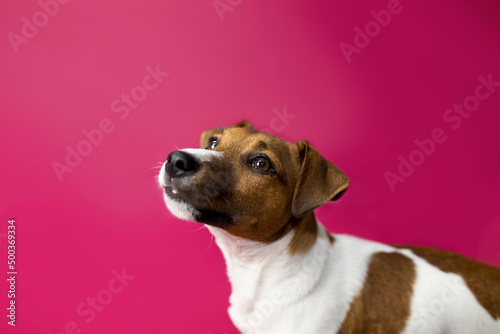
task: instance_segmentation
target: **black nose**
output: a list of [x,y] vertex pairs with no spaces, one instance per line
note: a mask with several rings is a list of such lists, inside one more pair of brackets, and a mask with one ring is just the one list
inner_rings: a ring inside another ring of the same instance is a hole
[[165,167],[167,174],[171,177],[178,177],[187,175],[193,173],[197,171],[199,167],[199,165],[195,158],[191,155],[185,152],[181,151],[174,151],[169,154],[167,158],[167,162]]

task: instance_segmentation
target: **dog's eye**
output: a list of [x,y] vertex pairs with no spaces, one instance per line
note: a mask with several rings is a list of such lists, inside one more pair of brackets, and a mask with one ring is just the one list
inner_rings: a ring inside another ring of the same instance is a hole
[[263,157],[256,157],[251,163],[252,166],[259,171],[263,172],[267,172],[270,171],[271,167],[269,160]]
[[213,137],[209,139],[208,146],[207,145],[206,149],[213,150],[217,145],[219,141],[217,137]]

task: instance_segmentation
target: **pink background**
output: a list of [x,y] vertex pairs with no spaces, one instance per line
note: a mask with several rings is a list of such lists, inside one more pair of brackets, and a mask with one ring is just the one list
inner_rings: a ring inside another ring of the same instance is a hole
[[[248,119],[258,128],[271,128],[286,140],[308,139],[323,155],[340,166],[352,180],[352,186],[342,200],[317,210],[317,215],[331,231],[356,235],[388,243],[409,243],[446,248],[500,266],[500,131],[500,87],[455,130],[443,118],[445,111],[474,93],[480,76],[500,81],[499,6],[496,0],[400,1],[400,10],[380,32],[373,30],[370,43],[346,60],[339,43],[354,44],[355,26],[364,29],[372,14],[388,7],[388,0],[364,1],[230,1],[232,10],[218,15],[211,1],[73,1],[63,5],[45,21],[39,4],[34,1],[3,1],[0,6],[1,113],[0,262],[5,264],[7,218],[17,219],[17,328],[7,327],[5,314],[1,313],[0,333],[73,333],[72,322],[84,333],[237,333],[226,313],[230,290],[222,257],[207,231],[196,224],[179,221],[167,212],[155,180],[158,163],[177,147],[195,147],[203,130]],[[428,139],[435,128],[442,128],[447,138],[403,183],[397,183],[393,193],[383,175],[387,171],[397,173],[400,155],[407,159],[416,148],[414,141]],[[94,129],[107,117],[114,127],[70,173],[63,173],[61,183],[52,168],[53,161],[65,163],[67,145],[74,149],[85,138],[81,131]],[[140,94],[147,67],[156,68],[170,74],[125,116],[123,108],[116,114],[110,105],[123,94]],[[23,16],[32,23],[34,14],[41,27],[14,51],[8,33],[22,34]],[[88,299],[99,297],[108,304],[91,319],[76,312]],[[122,271],[133,277],[120,292],[110,293],[110,284],[116,291],[120,284],[113,279],[113,270]],[[4,311],[7,304],[7,286],[4,278],[0,282],[0,302]],[[285,124],[272,120],[283,109],[295,116]],[[1,278],[8,271],[3,264]]]

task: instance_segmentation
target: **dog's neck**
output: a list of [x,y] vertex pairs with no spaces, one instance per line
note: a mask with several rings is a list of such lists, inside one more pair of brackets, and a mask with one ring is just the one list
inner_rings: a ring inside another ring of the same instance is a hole
[[285,264],[290,258],[287,251],[293,233],[290,232],[277,241],[270,243],[264,243],[250,240],[232,235],[224,230],[216,227],[207,226],[216,239],[217,244],[221,250],[226,262],[228,276],[232,287],[232,293],[242,295],[249,299],[253,299],[258,293],[259,285],[263,277],[267,275],[267,271],[273,270],[277,263],[281,263]]
[[[304,229],[299,225],[292,229],[279,239],[271,243],[263,243],[234,236],[222,229],[216,227],[206,226],[216,238],[217,243],[223,254],[226,262],[228,274],[232,289],[230,314],[245,315],[249,318],[257,305],[271,302],[277,304],[284,303],[284,299],[288,298],[286,291],[292,291],[289,289],[301,290],[293,298],[299,298],[308,293],[315,287],[321,274],[320,269],[325,267],[321,264],[326,260],[332,240],[325,228],[311,214],[317,228],[315,241],[307,251],[294,254],[290,252],[290,248],[299,233],[303,233]],[[246,319],[232,319],[242,327],[248,326],[248,318]]]

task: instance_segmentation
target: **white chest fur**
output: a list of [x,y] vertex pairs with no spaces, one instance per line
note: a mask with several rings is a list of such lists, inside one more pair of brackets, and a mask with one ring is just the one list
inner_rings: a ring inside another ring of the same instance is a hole
[[218,228],[208,227],[213,234],[226,260],[227,271],[232,288],[230,299],[229,315],[236,326],[242,333],[287,333],[337,333],[340,329],[355,297],[363,287],[372,254],[380,252],[395,252],[403,254],[414,261],[417,274],[411,304],[411,313],[404,332],[408,334],[419,333],[500,333],[500,320],[494,321],[478,303],[460,276],[443,272],[416,256],[410,251],[345,235],[335,235],[334,244],[330,242],[326,229],[318,222],[318,237],[313,247],[303,255],[289,255],[288,248],[293,232],[270,244],[264,244],[235,237]]

